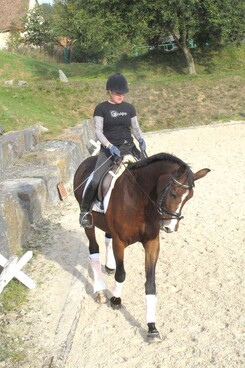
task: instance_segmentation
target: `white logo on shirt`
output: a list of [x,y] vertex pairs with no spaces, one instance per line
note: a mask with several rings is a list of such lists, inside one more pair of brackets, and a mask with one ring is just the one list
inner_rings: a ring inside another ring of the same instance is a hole
[[115,118],[119,116],[125,116],[128,114],[125,112],[118,112],[114,110],[111,110],[110,113],[111,113],[111,117]]

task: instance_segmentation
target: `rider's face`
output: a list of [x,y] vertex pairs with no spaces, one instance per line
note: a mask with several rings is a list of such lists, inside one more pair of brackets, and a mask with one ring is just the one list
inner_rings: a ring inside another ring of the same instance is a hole
[[111,91],[110,93],[110,97],[111,101],[112,102],[116,104],[121,104],[119,103],[123,102],[125,95],[126,94]]

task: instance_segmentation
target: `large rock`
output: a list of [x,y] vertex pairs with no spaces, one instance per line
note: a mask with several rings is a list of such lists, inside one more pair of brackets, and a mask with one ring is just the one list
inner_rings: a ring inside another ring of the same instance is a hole
[[6,256],[16,253],[28,239],[29,232],[31,224],[39,221],[42,215],[42,210],[48,206],[57,204],[61,199],[58,189],[58,185],[62,182],[67,186],[71,186],[75,172],[81,161],[88,156],[88,152],[87,148],[90,144],[89,140],[94,138],[93,126],[89,120],[76,127],[65,131],[63,135],[56,140],[40,142],[42,131],[39,126],[28,128],[20,132],[12,132],[0,137],[0,172],[1,176],[0,181],[0,253]]
[[43,142],[37,145],[32,152],[38,154],[37,159],[43,165],[53,165],[58,167],[60,171],[61,180],[69,186],[72,183],[75,171],[81,162],[84,156],[82,151],[81,144],[73,141],[53,140],[54,141]]
[[16,252],[20,250],[22,245],[27,241],[31,224],[41,219],[44,210],[48,204],[46,185],[43,179],[29,178],[28,181],[25,179],[20,179],[8,180],[0,183],[0,190],[1,194],[0,199],[0,253],[7,257],[11,254],[16,254]]
[[0,174],[2,174],[6,168],[16,161],[24,154],[25,150],[25,143],[24,136],[22,132],[10,132],[12,133],[7,133],[0,137]]
[[25,149],[26,153],[27,152],[37,145],[40,142],[42,134],[42,126],[41,128],[38,124],[37,126],[27,128],[22,131],[24,135]]
[[59,138],[63,140],[70,140],[79,144],[81,149],[82,157],[83,158],[88,156],[89,154],[89,147],[91,146],[90,139],[94,139],[94,129],[93,125],[90,120],[85,120],[85,121],[78,125],[72,128],[65,130],[64,132]]
[[60,199],[57,187],[58,185],[61,181],[61,177],[59,168],[56,166],[37,167],[39,166],[35,167],[31,167],[24,169],[18,171],[18,177],[25,178],[25,182],[28,184],[32,182],[32,179],[42,179],[45,183],[48,200],[51,205],[53,205],[60,201]]
[[27,128],[22,131],[11,132],[7,133],[0,137],[0,175],[4,173],[5,170],[13,164],[19,159],[28,151],[32,148],[40,141],[41,135],[41,131],[38,125],[34,127]]
[[64,72],[61,70],[59,70],[59,78],[61,82],[68,83],[68,79]]

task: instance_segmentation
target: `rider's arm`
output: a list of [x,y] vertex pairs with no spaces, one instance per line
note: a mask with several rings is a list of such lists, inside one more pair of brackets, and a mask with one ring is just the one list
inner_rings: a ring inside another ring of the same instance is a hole
[[140,139],[144,139],[143,136],[143,134],[140,128],[138,121],[137,116],[134,116],[131,120],[132,132],[135,138],[139,141]]
[[93,119],[95,131],[95,134],[97,138],[100,142],[105,148],[109,148],[111,145],[111,144],[107,139],[103,133],[103,125],[104,121],[103,117],[99,116],[94,116]]

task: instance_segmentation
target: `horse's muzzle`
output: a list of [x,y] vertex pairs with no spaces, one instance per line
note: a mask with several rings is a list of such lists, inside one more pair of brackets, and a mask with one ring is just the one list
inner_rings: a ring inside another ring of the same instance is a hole
[[161,219],[160,222],[160,229],[166,232],[167,233],[171,233],[178,230],[179,222],[179,221],[185,217],[181,216],[179,218]]

